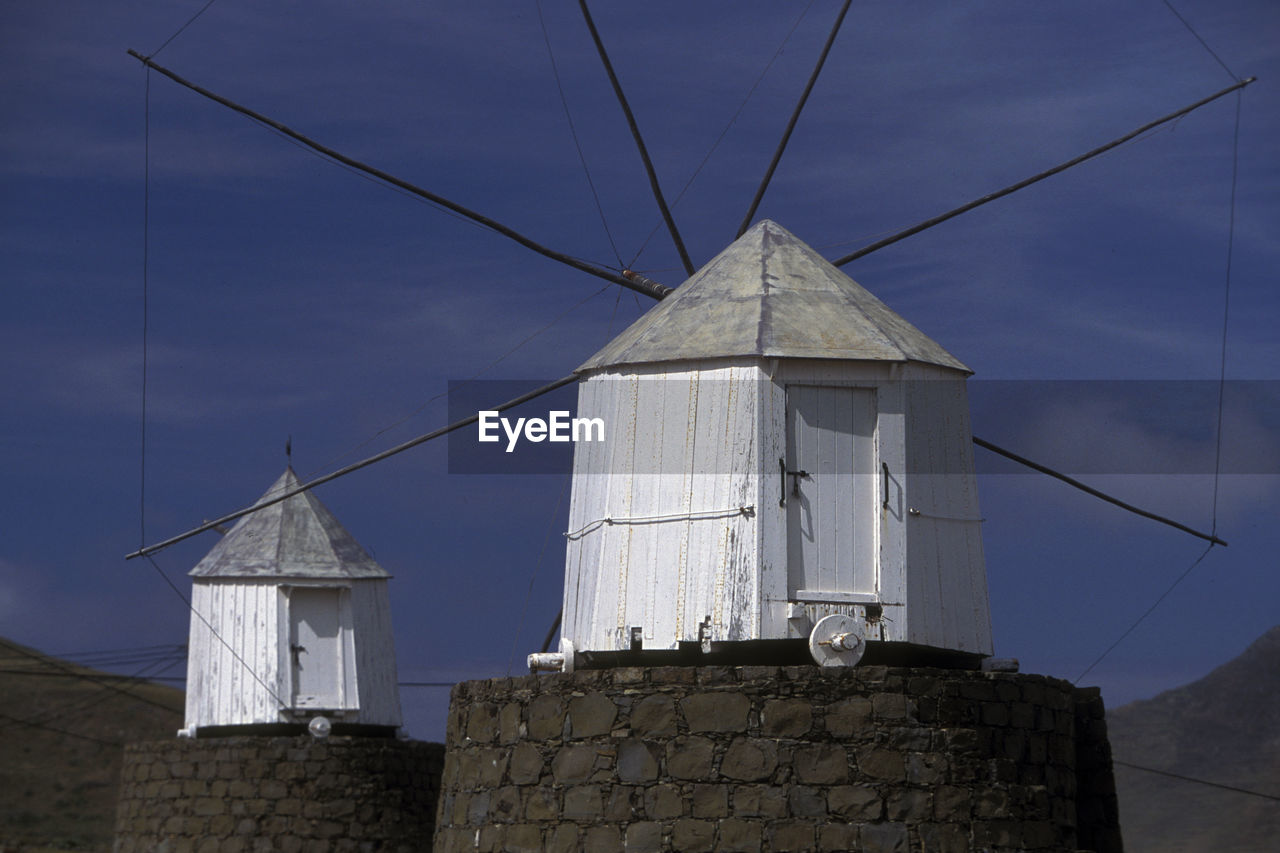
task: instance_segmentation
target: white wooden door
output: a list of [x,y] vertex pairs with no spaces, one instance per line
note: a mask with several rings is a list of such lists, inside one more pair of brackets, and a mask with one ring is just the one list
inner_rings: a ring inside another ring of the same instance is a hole
[[292,664],[293,702],[294,708],[342,709],[344,675],[341,608],[342,589],[294,587],[289,596],[290,630],[290,649]]
[[875,533],[877,485],[874,438],[876,407],[874,389],[791,385],[787,386],[787,454],[782,498],[787,508],[788,581],[790,601],[875,601],[877,573]]

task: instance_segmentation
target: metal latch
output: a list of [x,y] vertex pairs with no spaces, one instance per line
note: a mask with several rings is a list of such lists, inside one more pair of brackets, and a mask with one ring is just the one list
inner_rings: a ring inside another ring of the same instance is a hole
[[781,481],[781,492],[779,506],[785,506],[786,498],[786,477],[792,477],[792,495],[797,497],[800,495],[799,490],[799,480],[804,479],[811,478],[811,473],[803,470],[795,471],[790,471],[786,469],[785,459],[779,458]]

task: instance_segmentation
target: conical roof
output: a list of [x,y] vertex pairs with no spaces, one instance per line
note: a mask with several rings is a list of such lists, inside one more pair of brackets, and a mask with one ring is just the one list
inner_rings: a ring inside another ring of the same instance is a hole
[[[321,579],[386,578],[390,576],[359,544],[312,492],[307,491],[242,517],[189,574],[194,577],[217,577]],[[300,483],[290,466],[262,497],[260,503],[298,487]]]
[[785,229],[770,220],[760,221],[673,292],[579,368],[579,372],[619,365],[726,357],[775,357],[924,362],[970,372],[965,365]]

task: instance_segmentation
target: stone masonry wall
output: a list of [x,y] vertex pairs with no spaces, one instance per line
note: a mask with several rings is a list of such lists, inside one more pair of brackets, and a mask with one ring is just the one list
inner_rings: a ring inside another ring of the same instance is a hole
[[322,741],[307,737],[238,737],[152,741],[126,745],[116,828],[115,853],[247,853],[251,851],[280,851],[284,853],[337,853],[341,851],[401,851],[415,853],[430,849],[443,756],[443,745],[381,738],[332,737]]
[[1010,851],[1074,851],[1082,844],[1107,853],[1120,851],[1117,813],[1100,697],[1061,681],[1032,675],[875,667],[667,667],[601,670],[462,683],[453,689],[435,849],[439,853],[463,851],[591,851],[595,853],[662,851],[849,851],[959,853]]

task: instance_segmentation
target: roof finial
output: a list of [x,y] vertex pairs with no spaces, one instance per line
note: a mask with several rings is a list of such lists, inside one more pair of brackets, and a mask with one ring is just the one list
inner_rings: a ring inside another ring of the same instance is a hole
[[287,465],[291,468],[292,460],[292,438],[290,433],[287,437],[286,442],[285,449],[287,461]]

